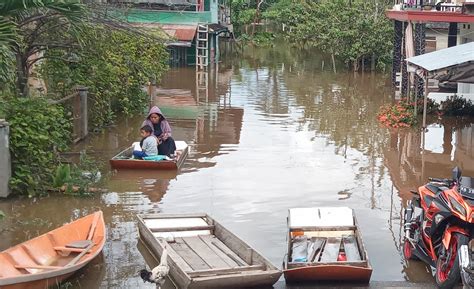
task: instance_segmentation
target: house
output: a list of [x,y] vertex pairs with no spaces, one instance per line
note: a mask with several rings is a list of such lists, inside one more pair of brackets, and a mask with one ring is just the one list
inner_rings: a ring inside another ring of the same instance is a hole
[[[219,49],[219,38],[223,36],[228,37],[232,32],[233,28],[230,19],[230,0],[114,0],[110,3],[120,11],[122,17],[132,24],[150,29],[155,29],[159,28],[166,33],[168,39],[165,43],[170,52],[170,65],[196,65],[205,70],[209,63],[213,63],[218,61]],[[125,5],[126,9],[119,9]]]
[[[401,95],[409,95],[408,91],[411,89],[408,85],[408,74],[406,70],[405,60],[406,58],[449,47],[474,41],[474,2],[466,2],[462,0],[449,0],[445,1],[431,0],[397,0],[392,9],[386,11],[386,16],[394,21],[395,38],[393,53],[392,80],[393,85],[399,87]],[[424,85],[422,79],[415,76],[415,84],[414,88],[416,96],[422,96],[424,93]]]

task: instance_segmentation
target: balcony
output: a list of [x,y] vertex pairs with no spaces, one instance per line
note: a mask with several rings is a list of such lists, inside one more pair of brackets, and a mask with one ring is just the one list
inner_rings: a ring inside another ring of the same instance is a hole
[[389,19],[401,21],[405,22],[409,21],[418,22],[444,22],[467,23],[474,23],[474,2],[467,2],[458,4],[454,3],[444,3],[430,4],[430,2],[421,5],[410,0],[404,3],[395,4],[392,9],[386,11],[386,15]]

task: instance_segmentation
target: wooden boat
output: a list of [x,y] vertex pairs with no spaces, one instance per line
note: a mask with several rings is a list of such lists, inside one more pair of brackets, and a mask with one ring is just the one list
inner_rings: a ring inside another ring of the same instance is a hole
[[102,211],[99,211],[84,217],[30,240],[0,252],[0,288],[5,289],[43,289],[57,284],[85,266],[101,252],[105,243],[105,228]]
[[151,253],[158,259],[166,246],[171,277],[180,289],[197,288],[231,288],[254,287],[260,288],[274,284],[281,275],[281,271],[255,250],[206,214],[150,214],[146,215],[138,215],[138,226],[141,239]]
[[288,241],[287,254],[283,263],[284,276],[287,282],[296,281],[344,281],[369,282],[372,271],[353,210],[346,207],[323,207],[321,208],[294,208],[289,210],[288,223]]
[[135,147],[139,146],[138,142],[133,143],[131,146],[117,154],[110,160],[110,164],[112,168],[117,169],[143,169],[166,170],[176,170],[180,168],[184,162],[187,156],[188,152],[188,145],[183,141],[175,141],[176,147],[176,157],[172,159],[168,160],[153,161],[132,159],[132,153]]

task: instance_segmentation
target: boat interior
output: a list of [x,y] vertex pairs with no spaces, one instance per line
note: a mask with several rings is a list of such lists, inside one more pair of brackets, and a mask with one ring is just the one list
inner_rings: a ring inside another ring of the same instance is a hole
[[84,217],[73,222],[8,249],[4,251],[0,252],[0,262],[1,266],[0,275],[0,285],[3,278],[8,278],[41,273],[64,268],[71,267],[79,263],[90,254],[95,252],[101,248],[100,244],[104,241],[104,228],[99,225],[102,220],[102,212],[97,213]]
[[235,239],[229,232],[217,225],[212,224],[206,217],[191,217],[187,218],[157,218],[155,219],[145,218],[144,222],[147,228],[152,232],[154,237],[165,242],[168,250],[176,252],[175,258],[179,259],[184,271],[191,277],[202,277],[208,275],[213,275],[226,274],[235,271],[250,271],[260,270],[265,271],[267,267],[264,262],[259,262],[257,254],[253,254],[253,249]]
[[360,237],[352,210],[348,208],[299,208],[290,210],[288,221],[289,226],[288,239],[288,267],[311,264],[317,265],[324,264],[354,264],[367,265],[367,258]]

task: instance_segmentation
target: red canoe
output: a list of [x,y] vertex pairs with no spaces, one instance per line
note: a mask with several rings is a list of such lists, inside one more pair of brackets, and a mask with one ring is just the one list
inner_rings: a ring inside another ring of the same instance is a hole
[[99,254],[102,250],[106,240],[105,227],[102,211],[99,211],[62,226],[54,230],[0,252],[0,288],[5,289],[43,289],[58,284],[85,266]]

